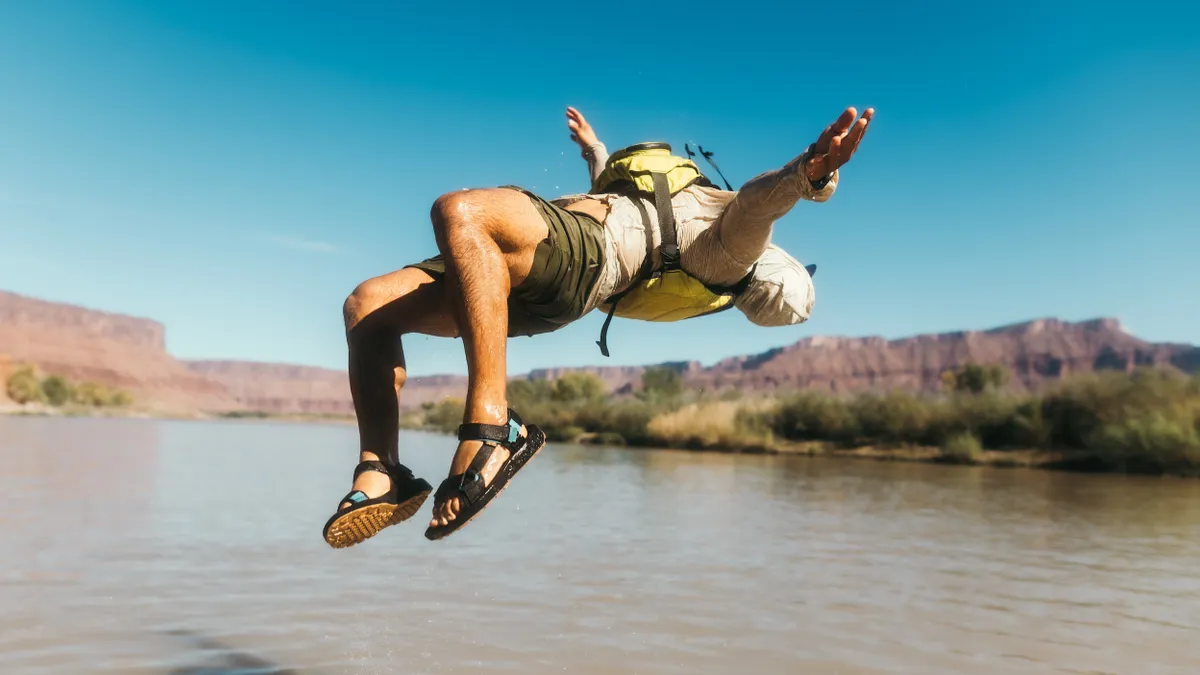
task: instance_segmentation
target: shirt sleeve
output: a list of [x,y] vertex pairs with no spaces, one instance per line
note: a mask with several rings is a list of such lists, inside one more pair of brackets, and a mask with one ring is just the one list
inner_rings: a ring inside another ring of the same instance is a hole
[[809,320],[815,301],[815,289],[808,271],[795,259],[776,245],[770,244],[759,259],[752,278],[748,286],[735,302],[735,306],[755,325],[770,327],[793,325]]
[[606,146],[600,141],[596,143],[588,146],[584,151],[584,155],[587,162],[590,176],[590,184],[594,184],[597,179],[605,167],[608,157]]

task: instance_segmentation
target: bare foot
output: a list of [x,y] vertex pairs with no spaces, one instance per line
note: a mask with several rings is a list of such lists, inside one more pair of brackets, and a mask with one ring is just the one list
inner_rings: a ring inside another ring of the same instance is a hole
[[[458,475],[467,471],[483,444],[479,441],[460,441],[449,471],[450,476]],[[460,511],[461,505],[458,497],[453,496],[434,506],[430,527],[442,527],[456,519]],[[512,453],[504,446],[497,444],[481,472],[481,477],[485,486],[490,486],[492,481]],[[528,433],[523,425],[520,431],[520,438],[524,439]]]
[[[352,490],[360,490],[370,499],[380,497],[387,493],[392,486],[390,476],[377,471],[364,471],[353,481]],[[360,455],[360,461],[383,461],[373,453],[363,451]],[[337,507],[339,512],[352,505],[352,501],[344,501]]]

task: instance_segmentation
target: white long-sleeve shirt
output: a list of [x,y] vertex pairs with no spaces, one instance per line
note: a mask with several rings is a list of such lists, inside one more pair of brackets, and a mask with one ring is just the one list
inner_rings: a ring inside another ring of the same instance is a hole
[[[834,194],[839,176],[836,172],[821,190],[815,190],[801,169],[805,154],[782,168],[759,175],[734,192],[692,184],[672,197],[682,267],[702,282],[714,285],[729,285],[740,281],[753,267],[754,275],[734,304],[752,323],[762,326],[782,326],[802,323],[809,318],[816,298],[811,276],[801,263],[770,241],[773,225],[801,199],[822,202]],[[632,284],[649,251],[658,265],[661,235],[653,202],[643,200],[652,225],[650,234],[632,197],[619,194],[574,194],[551,200],[560,207],[586,199],[598,200],[609,208],[603,223],[607,260],[585,308],[587,312]],[[609,153],[601,142],[584,151],[593,182],[603,169]]]

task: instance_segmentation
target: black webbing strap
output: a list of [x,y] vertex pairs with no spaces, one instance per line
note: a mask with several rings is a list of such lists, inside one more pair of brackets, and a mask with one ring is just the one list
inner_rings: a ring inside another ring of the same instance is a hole
[[654,172],[652,176],[654,191],[654,199],[662,238],[660,250],[662,262],[662,271],[680,270],[680,256],[675,219],[671,203],[671,197],[667,175],[663,173]]

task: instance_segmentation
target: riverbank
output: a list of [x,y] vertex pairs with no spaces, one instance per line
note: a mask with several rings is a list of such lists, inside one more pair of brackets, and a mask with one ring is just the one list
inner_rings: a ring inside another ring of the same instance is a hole
[[18,405],[0,405],[0,415],[74,418],[79,417],[178,420],[192,421],[197,420],[260,420],[264,421],[347,425],[355,423],[355,417],[308,414],[276,414],[253,411],[243,411],[214,413],[199,411],[188,411],[132,407],[108,408],[104,407],[70,406],[57,407],[35,404]]
[[[821,455],[892,460],[1033,467],[1159,475],[1200,476],[1200,379],[1157,371],[1111,372],[1069,378],[1050,390],[1035,394],[1006,393],[1001,387],[1005,377],[996,370],[965,371],[947,379],[948,392],[920,396],[897,392],[841,396],[808,391],[780,397],[749,398],[727,395],[716,399],[684,390],[665,373],[654,373],[635,396],[609,397],[588,375],[572,374],[554,382],[526,381],[510,383],[509,404],[528,420],[543,427],[551,441],[715,451]],[[442,401],[402,415],[401,427],[450,432],[462,421],[462,401]]]
[[[918,396],[895,392],[839,396],[810,392],[770,398],[744,398],[727,394],[715,399],[681,389],[669,376],[655,372],[636,395],[616,397],[605,394],[602,383],[578,373],[553,381],[518,381],[510,384],[510,406],[546,431],[550,441],[730,453],[788,454],[904,461],[1062,469],[1078,471],[1200,476],[1200,380],[1148,370],[1074,377],[1041,394],[1009,394],[981,385],[934,395]],[[0,414],[244,420],[351,425],[355,418],[314,415],[273,415],[259,412],[185,413],[130,408],[26,406],[15,410],[0,408]],[[463,401],[446,400],[401,412],[400,428],[451,433],[463,419]]]

